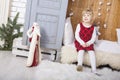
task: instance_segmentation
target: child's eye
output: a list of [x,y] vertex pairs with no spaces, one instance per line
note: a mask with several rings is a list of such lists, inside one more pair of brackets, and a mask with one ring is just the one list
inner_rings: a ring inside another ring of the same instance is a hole
[[83,15],[89,17],[91,15],[88,14]]
[[87,16],[90,16],[88,13]]

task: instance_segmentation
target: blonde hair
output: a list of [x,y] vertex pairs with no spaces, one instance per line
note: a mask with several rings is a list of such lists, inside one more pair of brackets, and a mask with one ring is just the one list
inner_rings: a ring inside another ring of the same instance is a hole
[[89,15],[93,16],[93,12],[92,9],[88,8],[84,10],[83,9],[82,15],[87,14],[91,14]]

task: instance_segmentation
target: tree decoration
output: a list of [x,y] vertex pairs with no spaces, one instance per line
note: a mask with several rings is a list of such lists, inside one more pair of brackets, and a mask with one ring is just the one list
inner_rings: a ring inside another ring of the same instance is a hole
[[107,8],[106,9],[106,13],[107,11],[105,21],[103,26],[105,27],[103,28],[107,28],[108,24],[107,26],[108,20],[110,13],[111,3],[112,5],[111,0],[109,0],[106,4]]
[[18,24],[17,22],[19,14],[18,12],[12,21],[9,17],[8,20],[7,24],[2,24],[2,26],[0,26],[0,39],[4,41],[4,44],[2,45],[0,45],[0,50],[12,50],[12,48],[13,40],[18,37],[22,36],[22,32],[20,32],[21,25],[22,26],[24,25],[22,24]]
[[[100,19],[102,15],[101,10],[101,8],[103,4],[103,0],[100,0],[98,4],[99,5],[97,15],[97,19]],[[98,21],[97,24],[100,28],[100,23],[102,22]]]
[[[74,15],[73,10],[71,7],[69,15],[70,17]],[[73,3],[76,1],[74,0],[72,0],[72,5],[73,7]]]
[[[106,15],[105,20],[103,26],[105,28],[107,28],[108,18],[109,18],[111,5],[112,3],[111,2],[113,1],[109,0],[106,4],[104,2],[104,0],[99,0],[99,3],[97,4],[99,4],[97,16],[97,20],[99,18],[100,19],[102,15],[101,10],[102,5],[104,5],[104,3],[107,7],[106,8]],[[98,25],[100,26],[100,21],[98,21],[97,24]]]
[[99,5],[102,5],[104,3],[101,1],[100,0]]

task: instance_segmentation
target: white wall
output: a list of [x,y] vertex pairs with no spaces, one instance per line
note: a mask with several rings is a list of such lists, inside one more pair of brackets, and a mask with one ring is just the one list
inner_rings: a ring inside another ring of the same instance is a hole
[[[25,19],[24,21],[25,17],[26,6],[27,0],[11,0],[11,3],[10,1],[8,12],[9,10],[9,16],[12,20],[14,18],[18,11],[20,13],[19,16],[18,22],[24,24]],[[0,45],[3,44],[3,41],[0,40]],[[23,31],[23,28],[20,30]],[[5,0],[1,0],[3,1]],[[8,17],[8,16],[7,15],[7,17]]]
[[6,23],[8,18],[9,12],[9,8],[10,0],[0,0],[0,27],[2,23]]
[[20,23],[24,23],[25,16],[26,6],[27,0],[10,0],[12,1],[10,5],[10,16],[13,20],[13,18],[16,14],[18,11],[20,13],[19,16],[18,22]]
[[[7,23],[8,16],[9,14],[9,10],[10,0],[0,0],[0,27],[2,23]],[[1,40],[0,38],[0,45],[1,45],[5,42],[1,41]]]
[[[14,18],[17,13],[18,11],[19,13],[18,23],[20,23],[24,24],[25,20],[25,16],[26,8],[27,0],[11,0],[10,9],[10,16],[9,16],[12,20]],[[23,26],[21,29],[22,33],[23,31]]]

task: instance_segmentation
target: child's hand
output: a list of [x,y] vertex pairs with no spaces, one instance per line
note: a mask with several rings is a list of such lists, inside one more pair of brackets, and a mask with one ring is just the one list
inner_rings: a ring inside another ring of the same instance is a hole
[[87,48],[88,47],[91,46],[87,43],[85,44]]
[[83,44],[82,47],[86,47],[86,44]]

